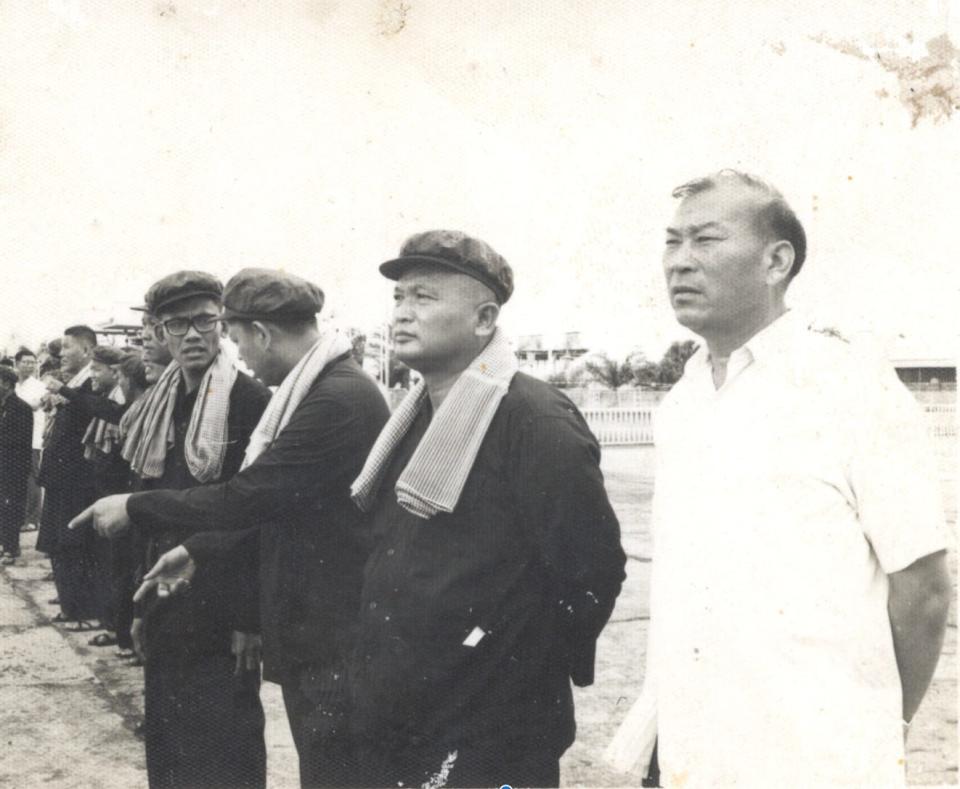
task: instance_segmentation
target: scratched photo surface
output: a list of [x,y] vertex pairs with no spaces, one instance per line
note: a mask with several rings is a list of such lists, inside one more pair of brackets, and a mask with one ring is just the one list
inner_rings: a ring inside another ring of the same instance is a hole
[[[959,334],[960,4],[955,0],[652,2],[567,0],[455,2],[440,0],[21,0],[0,3],[0,264],[4,307],[0,312],[0,350],[11,356],[22,344],[35,349],[70,324],[139,324],[135,307],[152,281],[178,268],[202,269],[225,280],[245,265],[282,268],[320,284],[327,296],[324,318],[366,337],[366,368],[380,373],[393,288],[376,271],[414,231],[455,227],[489,241],[513,266],[517,288],[500,321],[521,355],[521,367],[543,378],[576,372],[580,356],[663,363],[671,344],[697,338],[676,324],[665,290],[661,257],[674,186],[726,166],[757,174],[779,187],[806,227],[810,254],[787,302],[866,350],[913,370],[955,368]],[[16,786],[146,786],[143,745],[132,732],[142,713],[142,674],[77,635],[51,626],[53,587],[33,532],[24,532],[22,562],[0,569],[0,782]],[[607,413],[612,406],[654,414],[658,396],[574,386],[569,390],[603,444],[602,467],[628,555],[627,582],[598,644],[596,683],[575,691],[578,736],[561,763],[563,785],[638,786],[641,771],[619,772],[603,759],[605,749],[642,688],[647,645],[654,448],[648,435],[619,436]],[[907,742],[908,781],[913,785],[957,783],[956,610],[952,604],[943,655]],[[956,529],[956,388],[926,381],[914,391],[928,411],[951,540]],[[263,684],[270,787],[298,786],[296,757],[278,686]]]

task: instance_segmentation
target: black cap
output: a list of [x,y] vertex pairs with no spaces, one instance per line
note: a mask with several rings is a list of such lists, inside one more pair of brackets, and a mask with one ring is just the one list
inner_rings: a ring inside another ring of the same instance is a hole
[[201,296],[210,298],[218,302],[222,300],[223,286],[219,279],[206,272],[185,270],[173,273],[157,281],[150,287],[145,295],[145,311],[155,315],[161,310],[176,302],[189,298]]
[[412,236],[402,246],[399,257],[383,263],[378,270],[389,279],[399,279],[410,267],[420,264],[431,264],[441,266],[469,276],[481,282],[492,290],[501,305],[509,299],[513,291],[513,272],[506,260],[483,241],[469,236],[462,232],[450,230],[432,230]]
[[122,350],[113,346],[96,345],[92,352],[92,360],[107,365],[113,365],[117,364],[122,360],[123,354]]
[[312,318],[321,311],[324,303],[324,294],[318,286],[297,276],[283,271],[259,268],[245,268],[233,276],[226,285],[223,299],[225,319],[254,320],[291,320]]

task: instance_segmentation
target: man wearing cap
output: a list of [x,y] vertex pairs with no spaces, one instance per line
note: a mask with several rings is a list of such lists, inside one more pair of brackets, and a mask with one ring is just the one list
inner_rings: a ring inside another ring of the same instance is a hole
[[355,502],[371,515],[375,546],[365,569],[359,637],[352,668],[353,726],[363,741],[370,785],[486,786],[491,785],[558,786],[560,756],[574,739],[575,723],[570,679],[579,686],[592,684],[595,642],[611,612],[625,575],[618,523],[604,490],[597,443],[575,406],[555,388],[517,371],[516,358],[496,321],[513,290],[513,275],[505,260],[484,242],[454,231],[430,231],[409,238],[399,257],[380,266],[381,273],[396,281],[392,333],[398,358],[423,376],[385,426],[352,489]]
[[[229,560],[213,562],[185,596],[167,600],[148,595],[137,614],[142,617],[146,654],[145,677],[145,739],[150,787],[199,786],[263,786],[265,779],[264,715],[259,700],[259,683],[255,556],[239,544]],[[173,360],[144,399],[144,405],[128,426],[123,452],[144,489],[185,489],[229,479],[239,468],[253,430],[269,400],[269,390],[238,370],[219,347],[222,284],[205,272],[179,271],[156,282],[147,293],[147,311],[157,318],[156,339],[166,343]],[[137,524],[146,534],[146,566],[183,540],[188,531],[155,523],[146,512]]]
[[300,780],[304,787],[362,785],[347,728],[346,662],[359,604],[362,570],[368,551],[359,512],[350,501],[349,489],[389,413],[375,382],[351,359],[351,343],[334,329],[318,329],[316,315],[323,307],[323,293],[315,285],[282,271],[245,268],[226,284],[223,315],[243,361],[268,385],[279,387],[251,439],[242,470],[228,481],[189,490],[160,490],[102,500],[91,511],[100,531],[121,531],[129,520],[152,527],[175,528],[186,536],[183,545],[164,556],[148,577],[143,591],[184,578],[202,578],[210,563],[230,549],[236,534],[249,527],[260,527],[261,617],[264,646],[264,678],[280,684],[300,762]]

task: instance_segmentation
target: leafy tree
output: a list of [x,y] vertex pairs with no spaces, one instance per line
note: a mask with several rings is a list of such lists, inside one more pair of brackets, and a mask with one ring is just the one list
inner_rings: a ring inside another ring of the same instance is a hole
[[666,351],[658,366],[658,380],[660,384],[672,385],[676,383],[682,375],[686,361],[690,358],[699,346],[691,340],[673,342]]
[[617,361],[602,353],[595,353],[585,360],[584,367],[585,371],[597,381],[608,388],[615,390],[634,381],[635,376],[633,367],[629,358],[623,361]]

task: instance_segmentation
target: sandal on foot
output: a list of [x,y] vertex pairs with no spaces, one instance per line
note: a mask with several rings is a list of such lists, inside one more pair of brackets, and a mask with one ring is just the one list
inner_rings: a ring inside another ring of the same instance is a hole
[[117,641],[116,636],[108,632],[104,632],[96,635],[88,641],[88,645],[92,646],[103,647],[116,645]]
[[136,655],[133,649],[125,648],[120,648],[115,652],[115,656],[120,659],[128,659],[136,657]]
[[73,621],[64,616],[63,612],[58,612],[50,621],[57,624],[63,624]]
[[90,622],[83,620],[75,620],[65,626],[65,629],[71,632],[85,632],[97,629],[95,625]]

